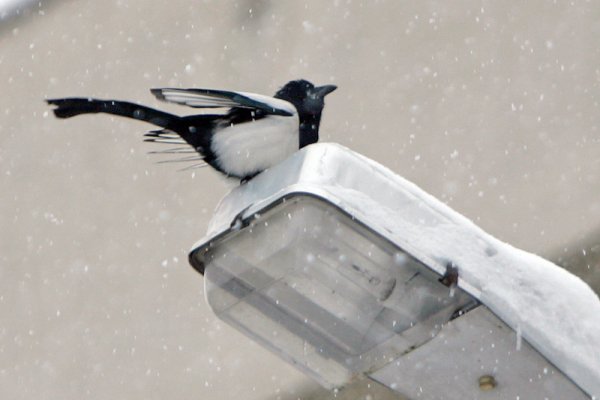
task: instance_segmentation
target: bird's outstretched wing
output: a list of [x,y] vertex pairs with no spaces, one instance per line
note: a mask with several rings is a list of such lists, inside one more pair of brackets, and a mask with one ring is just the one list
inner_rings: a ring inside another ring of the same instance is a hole
[[157,99],[164,101],[184,105],[195,108],[238,108],[253,109],[262,111],[266,114],[282,116],[291,116],[296,114],[295,107],[289,102],[271,97],[252,93],[205,89],[188,89],[166,88],[151,89],[151,91]]

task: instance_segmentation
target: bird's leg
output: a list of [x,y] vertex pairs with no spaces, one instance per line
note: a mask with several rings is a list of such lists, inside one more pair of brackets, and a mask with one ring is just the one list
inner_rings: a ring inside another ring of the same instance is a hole
[[240,185],[242,185],[248,182],[260,173],[261,172],[256,172],[256,173],[246,176],[240,180]]

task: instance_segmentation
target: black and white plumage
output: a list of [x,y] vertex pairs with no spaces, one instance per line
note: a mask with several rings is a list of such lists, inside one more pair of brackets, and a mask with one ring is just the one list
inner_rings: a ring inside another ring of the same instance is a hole
[[[145,121],[163,128],[146,134],[148,141],[167,143],[187,143],[198,153],[198,157],[188,157],[188,159],[201,159],[206,163],[227,176],[247,180],[266,169],[280,162],[299,149],[318,140],[320,121],[326,95],[337,88],[333,84],[317,87],[305,80],[295,80],[287,83],[272,97],[252,93],[205,89],[184,89],[164,88],[151,90],[157,99],[194,108],[207,109],[217,108],[226,109],[225,113],[179,116],[129,102],[83,98],[47,99],[48,104],[55,105],[54,113],[59,118],[69,118],[80,114],[95,113],[106,113]],[[164,153],[183,153],[184,149],[179,148],[164,151]]]

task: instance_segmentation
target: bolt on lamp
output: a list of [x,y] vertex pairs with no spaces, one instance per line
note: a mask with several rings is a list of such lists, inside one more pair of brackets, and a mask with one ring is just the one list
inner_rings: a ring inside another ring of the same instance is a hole
[[[526,343],[517,350],[513,342],[514,332],[482,302],[481,291],[469,265],[485,258],[484,269],[503,249],[434,199],[379,165],[338,145],[321,144],[310,146],[279,165],[236,189],[223,199],[211,223],[208,236],[195,246],[188,257],[192,266],[204,275],[207,302],[218,317],[277,354],[330,389],[367,375],[410,397],[433,398],[454,392],[463,397],[480,391],[493,392],[500,398],[525,390],[517,386],[526,379],[522,369],[509,367],[524,357],[529,368],[551,368],[552,376],[528,386],[530,391],[552,390],[573,399],[587,399],[585,392]],[[473,361],[471,356],[461,356],[459,349],[475,346],[489,347],[492,342],[497,343]],[[494,367],[493,361],[503,360],[506,365]]]

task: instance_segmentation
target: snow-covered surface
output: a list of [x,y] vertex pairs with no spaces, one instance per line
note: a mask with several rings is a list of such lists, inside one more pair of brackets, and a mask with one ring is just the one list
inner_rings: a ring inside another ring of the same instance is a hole
[[233,219],[242,209],[251,205],[246,215],[260,209],[273,200],[291,192],[308,192],[322,196],[341,207],[423,261],[442,275],[449,260],[459,267],[459,285],[481,301],[591,396],[600,396],[600,300],[587,284],[572,274],[545,259],[515,248],[492,237],[470,221],[416,186],[377,163],[339,145],[331,144],[316,144],[306,148],[274,168],[260,175],[247,184],[234,189],[223,199],[209,227],[208,238],[227,229]]

